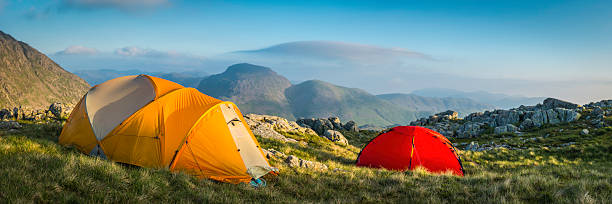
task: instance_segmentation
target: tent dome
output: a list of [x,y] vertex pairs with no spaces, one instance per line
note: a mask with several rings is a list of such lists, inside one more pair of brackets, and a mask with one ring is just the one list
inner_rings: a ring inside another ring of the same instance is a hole
[[456,150],[448,139],[442,135],[432,130],[423,127],[413,126],[399,126],[379,135],[370,141],[361,151],[357,159],[356,166],[362,166],[395,170],[414,170],[417,166],[421,166],[432,172],[441,172],[450,171],[457,175],[463,175],[463,170],[460,158],[456,153]]
[[232,183],[247,182],[275,170],[270,166],[257,142],[236,105],[231,102],[225,102],[206,95],[193,88],[187,88],[170,81],[146,75],[135,75],[116,78],[95,86],[90,89],[75,107],[63,128],[59,140],[59,144],[75,147],[83,153],[108,159],[117,162],[144,167],[167,168],[173,171],[181,171],[201,177]]

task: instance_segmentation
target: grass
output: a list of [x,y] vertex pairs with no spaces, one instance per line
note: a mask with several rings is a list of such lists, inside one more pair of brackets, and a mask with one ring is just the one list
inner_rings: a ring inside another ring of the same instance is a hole
[[[56,141],[62,125],[53,121],[45,123],[26,122],[21,132],[0,131],[0,201],[17,202],[184,202],[202,203],[217,202],[229,203],[250,202],[336,202],[340,203],[366,202],[471,203],[551,203],[609,203],[612,198],[612,144],[612,128],[599,129],[586,136],[578,135],[579,130],[590,127],[584,122],[545,127],[525,133],[521,136],[496,137],[489,135],[476,139],[456,139],[455,143],[476,141],[480,143],[491,142],[524,148],[519,150],[499,149],[483,152],[459,151],[462,158],[466,176],[459,177],[448,174],[434,175],[422,169],[404,172],[355,167],[353,163],[362,145],[378,134],[374,132],[363,132],[359,134],[346,134],[351,145],[343,146],[308,136],[295,134],[286,136],[307,141],[307,145],[288,143],[257,137],[263,148],[274,148],[288,155],[292,154],[304,159],[322,162],[330,167],[328,171],[321,171],[287,167],[278,159],[270,160],[271,164],[280,168],[281,173],[278,177],[266,176],[268,187],[255,189],[245,184],[234,185],[199,179],[180,173],[174,173],[164,169],[152,169],[129,167],[81,154],[75,150],[58,145]],[[530,138],[539,138],[528,142],[521,142]],[[576,144],[561,147],[570,141]]]

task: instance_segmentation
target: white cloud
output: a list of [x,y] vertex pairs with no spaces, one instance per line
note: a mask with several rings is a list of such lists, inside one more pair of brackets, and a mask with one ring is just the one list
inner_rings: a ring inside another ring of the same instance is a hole
[[97,49],[93,48],[86,47],[78,45],[74,45],[76,46],[71,46],[63,50],[56,53],[56,55],[94,55],[100,52]]
[[422,59],[431,60],[431,57],[422,53],[401,48],[386,48],[377,46],[343,42],[321,41],[299,41],[297,42],[292,42],[275,45],[271,47],[255,50],[236,51],[232,54],[261,55],[267,56],[272,55],[307,58],[318,60],[340,60],[361,63],[371,63],[394,62],[415,59]]

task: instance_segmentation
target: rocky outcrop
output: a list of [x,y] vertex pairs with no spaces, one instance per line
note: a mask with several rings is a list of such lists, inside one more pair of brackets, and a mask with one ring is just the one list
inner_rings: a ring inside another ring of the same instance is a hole
[[53,103],[46,109],[35,109],[27,107],[21,107],[21,106],[8,109],[0,109],[0,120],[43,120],[60,119],[64,119],[68,118],[71,111],[73,107],[70,105],[59,103]]
[[410,123],[410,125],[424,126],[434,130],[448,137],[466,138],[479,136],[488,129],[492,128],[494,133],[498,134],[510,132],[520,134],[520,131],[542,126],[545,124],[555,124],[571,122],[578,120],[581,116],[582,106],[552,98],[548,98],[541,104],[533,106],[522,106],[518,108],[507,110],[498,110],[473,113],[462,119],[457,118],[455,111],[447,111],[436,114],[427,118],[422,118],[416,121]]
[[261,115],[251,114],[247,114],[244,118],[249,126],[253,133],[253,134],[258,135],[264,138],[279,140],[285,142],[297,143],[298,141],[294,139],[285,137],[285,136],[279,133],[275,129],[275,127],[282,127],[283,130],[289,130],[286,132],[297,131],[301,130],[290,128],[290,125],[286,119],[274,116]]
[[328,139],[331,141],[337,142],[343,144],[348,144],[348,142],[344,136],[338,131],[347,131],[358,132],[359,130],[358,126],[354,121],[350,121],[343,125],[338,117],[331,117],[329,118],[321,118],[299,119],[296,123],[305,128],[311,129],[319,135]]
[[254,124],[263,124],[272,128],[275,130],[285,132],[291,133],[302,134],[319,135],[316,132],[309,128],[303,127],[299,125],[294,121],[290,121],[284,118],[276,116],[264,115],[251,114],[247,114],[244,118],[248,119],[247,122],[252,121],[249,125]]

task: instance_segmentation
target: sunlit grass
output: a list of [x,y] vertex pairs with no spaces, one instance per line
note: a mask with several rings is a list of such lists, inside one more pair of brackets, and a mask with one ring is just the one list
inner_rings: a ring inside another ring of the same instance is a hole
[[[307,145],[288,143],[257,137],[262,147],[275,149],[289,155],[294,155],[307,160],[317,161],[328,165],[329,170],[323,171],[286,167],[281,159],[270,159],[271,164],[280,168],[281,173],[278,177],[266,176],[268,187],[255,189],[245,184],[234,185],[199,179],[180,173],[172,173],[165,169],[152,169],[128,167],[84,155],[73,149],[63,147],[55,143],[62,124],[52,122],[47,124],[24,124],[24,128],[18,133],[0,132],[0,199],[15,202],[35,201],[46,202],[228,202],[404,202],[493,203],[516,203],[520,202],[545,203],[555,202],[568,203],[606,203],[612,200],[612,160],[612,130],[602,129],[587,136],[577,134],[584,124],[563,125],[546,127],[526,133],[522,136],[508,138],[492,136],[476,139],[462,139],[454,142],[468,142],[475,140],[482,144],[486,142],[505,143],[524,148],[519,150],[497,149],[483,152],[459,151],[465,170],[465,177],[460,177],[449,174],[433,174],[423,169],[403,172],[357,167],[353,165],[360,149],[356,147],[368,141],[375,133],[354,134],[347,136],[351,145],[343,146],[313,136],[283,133],[289,137],[306,141]],[[535,137],[543,137],[526,143],[521,140]],[[575,144],[561,147],[559,145],[573,141]]]

